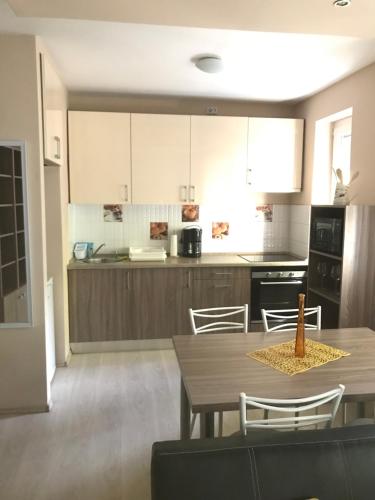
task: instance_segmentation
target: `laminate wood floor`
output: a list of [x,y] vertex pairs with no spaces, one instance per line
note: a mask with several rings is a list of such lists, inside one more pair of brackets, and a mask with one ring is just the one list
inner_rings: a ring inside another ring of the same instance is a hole
[[0,419],[0,499],[8,500],[150,500],[150,468],[151,446],[154,441],[179,438],[179,370],[173,349],[161,351],[151,351],[74,355],[68,368],[58,368],[53,384],[53,407],[51,413],[4,417]]
[[[50,413],[0,417],[0,500],[150,500],[150,463],[152,442],[179,438],[179,412],[180,374],[174,350],[130,352],[74,355],[68,368],[57,369],[52,390],[54,405]],[[223,433],[227,435],[239,429],[239,412],[226,412]],[[197,421],[194,437],[198,435],[199,422]]]

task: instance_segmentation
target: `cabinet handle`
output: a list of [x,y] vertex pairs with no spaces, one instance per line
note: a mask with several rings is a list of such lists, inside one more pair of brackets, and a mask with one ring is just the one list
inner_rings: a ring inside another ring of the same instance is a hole
[[25,298],[25,294],[23,293],[19,295],[18,298],[19,299],[24,299]]
[[268,281],[270,282],[265,282],[261,281],[260,284],[261,285],[268,285],[266,286],[273,285],[301,285],[304,283],[301,281],[284,281],[274,282]]
[[230,284],[214,284],[214,288],[221,288],[232,287],[232,285]]
[[54,136],[54,140],[56,141],[56,154],[54,156],[55,159],[61,159],[61,141],[60,137],[56,136]]
[[248,185],[251,185],[252,183],[252,169],[250,168],[248,168],[247,171],[246,181]]
[[127,290],[130,290],[130,274],[131,273],[127,272],[126,284]]
[[230,277],[233,273],[231,272],[216,272],[213,274],[218,275],[230,275]]
[[123,201],[128,202],[128,184],[127,186],[126,184],[121,186],[121,192],[120,196]]
[[194,202],[195,202],[195,187],[194,185],[190,185],[189,190],[189,201]]
[[180,198],[182,202],[187,202],[187,187],[188,186],[184,185],[180,187]]

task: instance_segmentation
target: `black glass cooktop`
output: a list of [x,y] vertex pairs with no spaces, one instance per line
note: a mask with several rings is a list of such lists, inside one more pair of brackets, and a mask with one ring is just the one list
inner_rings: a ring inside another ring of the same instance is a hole
[[239,255],[240,257],[249,262],[288,262],[299,261],[304,260],[290,254],[250,254],[248,255]]

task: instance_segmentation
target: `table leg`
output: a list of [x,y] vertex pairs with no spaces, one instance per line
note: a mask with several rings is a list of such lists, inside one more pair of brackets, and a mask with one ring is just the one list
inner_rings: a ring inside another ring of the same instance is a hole
[[365,403],[363,402],[359,402],[358,405],[358,418],[365,418],[365,408],[366,410]]
[[190,439],[190,406],[186,391],[183,380],[181,377],[180,403],[180,439]]
[[208,412],[206,413],[200,413],[200,437],[203,438],[214,438],[215,431],[214,412]]

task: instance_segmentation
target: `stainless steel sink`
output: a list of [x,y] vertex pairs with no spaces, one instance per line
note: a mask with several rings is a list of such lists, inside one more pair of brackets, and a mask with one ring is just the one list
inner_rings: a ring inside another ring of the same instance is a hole
[[109,263],[107,264],[114,263],[118,263],[127,260],[126,256],[104,256],[102,257],[96,257],[88,258],[83,260],[84,263],[93,264],[104,264]]

